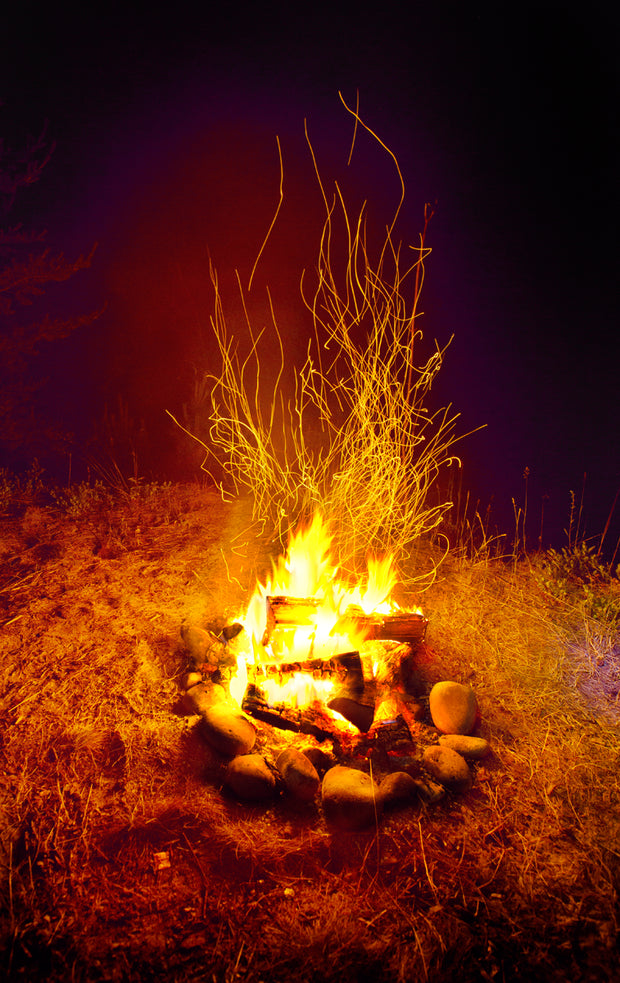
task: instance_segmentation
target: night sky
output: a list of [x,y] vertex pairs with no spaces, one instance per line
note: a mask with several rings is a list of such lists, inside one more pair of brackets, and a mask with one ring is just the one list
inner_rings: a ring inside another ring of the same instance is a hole
[[[571,489],[579,498],[585,475],[586,534],[600,534],[620,483],[617,290],[619,17],[608,4],[387,3],[377,7],[313,4],[296,13],[292,3],[134,9],[114,4],[68,12],[25,1],[4,15],[0,124],[8,143],[48,123],[58,147],[41,181],[23,194],[14,218],[49,230],[50,242],[74,255],[100,243],[91,269],[72,290],[71,304],[91,309],[105,302],[107,310],[85,336],[71,338],[49,364],[64,415],[80,436],[121,395],[143,436],[144,467],[176,474],[164,409],[179,413],[197,371],[215,366],[208,324],[212,303],[207,264],[211,256],[225,285],[237,266],[246,279],[277,204],[279,172],[275,135],[281,140],[285,171],[285,207],[256,285],[270,282],[287,332],[302,341],[306,328],[296,295],[300,271],[314,262],[322,215],[302,129],[306,118],[325,181],[343,180],[353,199],[368,197],[372,216],[388,216],[398,198],[398,184],[389,161],[366,142],[346,170],[352,127],[337,92],[354,104],[358,90],[361,115],[398,157],[408,191],[399,233],[415,244],[426,201],[438,201],[427,239],[431,249],[422,304],[426,337],[444,343],[454,334],[436,396],[460,412],[462,430],[487,427],[462,444],[466,481],[483,512],[492,497],[498,523],[510,530],[513,498],[523,503],[525,467],[529,468],[530,535],[535,541],[545,495],[545,539],[562,546]],[[620,514],[607,535],[614,546],[620,532]]]

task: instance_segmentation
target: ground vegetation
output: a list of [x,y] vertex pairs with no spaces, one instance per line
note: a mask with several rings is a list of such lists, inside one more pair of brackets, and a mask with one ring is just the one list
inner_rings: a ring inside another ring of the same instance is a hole
[[[221,787],[224,762],[199,739],[194,719],[179,713],[180,678],[188,666],[179,631],[185,620],[218,628],[242,606],[277,545],[258,535],[248,501],[225,504],[211,487],[137,484],[112,491],[96,485],[49,490],[39,472],[18,481],[3,473],[0,521],[1,782],[2,972],[6,980],[78,980],[300,981],[491,980],[601,981],[615,979],[619,951],[620,831],[620,666],[617,628],[578,591],[553,590],[553,556],[502,557],[489,549],[452,549],[422,601],[430,626],[419,664],[427,683],[447,678],[472,684],[481,707],[480,734],[491,742],[492,755],[476,767],[473,789],[431,805],[419,802],[393,812],[365,832],[344,835],[326,824],[319,805],[295,808],[284,797],[260,807],[238,802]],[[597,588],[618,600],[618,580],[612,576]],[[261,731],[258,748],[269,756],[273,738]],[[430,539],[418,551],[435,549]]]

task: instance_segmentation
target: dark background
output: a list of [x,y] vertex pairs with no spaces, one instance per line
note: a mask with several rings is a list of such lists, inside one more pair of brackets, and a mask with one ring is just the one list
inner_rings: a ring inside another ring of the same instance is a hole
[[[338,89],[354,105],[358,89],[361,115],[398,157],[408,192],[400,228],[403,239],[416,244],[426,201],[438,201],[427,239],[431,247],[422,304],[426,337],[444,343],[454,334],[436,396],[461,413],[461,430],[487,426],[462,444],[465,482],[483,512],[492,500],[495,520],[510,533],[514,501],[523,506],[528,467],[528,533],[535,542],[545,504],[544,540],[563,545],[571,490],[582,503],[586,535],[601,534],[620,482],[617,376],[618,82],[618,16],[609,5],[385,3],[377,7],[276,4],[146,8],[109,4],[73,11],[24,2],[4,15],[0,126],[9,143],[38,130],[46,119],[57,149],[40,182],[23,193],[15,217],[48,230],[51,242],[72,256],[100,243],[91,270],[76,277],[63,302],[77,311],[108,303],[98,322],[49,353],[50,399],[81,442],[88,438],[105,411],[122,416],[135,438],[145,474],[184,477],[189,469],[163,410],[180,413],[194,386],[194,372],[216,367],[208,320],[213,306],[207,265],[211,256],[227,289],[237,266],[246,280],[277,203],[279,171],[275,134],[280,135],[285,165],[285,207],[255,284],[271,283],[285,334],[301,340],[307,330],[296,294],[300,271],[314,262],[321,206],[302,130],[305,117],[326,183],[342,179],[355,202],[367,196],[372,219],[386,221],[398,198],[398,183],[388,158],[362,140],[347,173],[352,124],[338,99]],[[620,532],[620,516],[615,515],[607,539],[613,548]]]

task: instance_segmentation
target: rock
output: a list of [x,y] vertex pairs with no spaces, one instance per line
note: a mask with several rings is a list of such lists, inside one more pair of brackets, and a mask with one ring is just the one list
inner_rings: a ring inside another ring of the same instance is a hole
[[488,741],[482,738],[456,734],[444,735],[439,737],[439,744],[455,751],[465,758],[478,760],[484,758],[490,751],[490,745]]
[[225,774],[225,783],[240,799],[257,802],[270,800],[274,795],[276,788],[276,780],[271,770],[262,756],[258,754],[245,754],[234,758],[228,765]]
[[253,748],[256,738],[256,732],[254,726],[244,714],[229,703],[217,703],[209,706],[202,712],[200,726],[201,732],[211,747],[223,755],[230,757],[247,754]]
[[472,776],[466,761],[460,754],[450,748],[437,745],[432,745],[425,750],[422,762],[423,766],[432,777],[449,790],[456,792],[467,792],[472,786]]
[[294,748],[288,748],[281,752],[277,759],[276,766],[282,777],[285,785],[289,792],[296,798],[302,801],[311,801],[316,795],[320,786],[320,778],[314,766],[305,754]]
[[408,804],[418,797],[418,789],[415,781],[411,775],[403,771],[388,774],[380,783],[379,790],[384,807],[389,808],[394,808]]
[[210,707],[214,701],[211,691],[212,687],[208,686],[203,682],[199,682],[188,689],[181,698],[181,706],[184,712],[189,715],[202,713]]
[[382,799],[378,788],[368,774],[356,769],[338,765],[328,770],[324,777],[322,784],[322,800],[324,813],[328,821],[346,830],[356,830],[374,824],[377,820],[382,808]]
[[181,627],[181,635],[188,654],[195,666],[207,664],[218,667],[225,654],[225,646],[218,637],[211,632],[200,627],[185,623]]
[[470,686],[450,681],[444,681],[435,684],[432,688],[429,697],[429,708],[432,720],[436,728],[446,734],[470,734],[476,722],[478,710],[478,706],[475,694]]
[[179,682],[180,688],[184,692],[188,690],[202,682],[203,678],[201,673],[196,671],[192,671],[184,673]]
[[420,797],[425,803],[432,805],[439,801],[445,796],[446,790],[442,785],[432,781],[427,778],[421,777],[414,779],[417,790]]
[[301,752],[309,760],[316,770],[319,775],[322,775],[337,763],[334,755],[316,746],[301,747]]
[[246,658],[252,654],[252,642],[251,638],[242,625],[234,624],[223,629],[222,636],[226,639],[225,652],[223,657],[226,665],[232,666],[236,666],[240,656]]

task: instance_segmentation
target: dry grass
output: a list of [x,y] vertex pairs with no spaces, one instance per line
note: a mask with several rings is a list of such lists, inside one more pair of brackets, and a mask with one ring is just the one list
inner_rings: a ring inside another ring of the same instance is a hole
[[[160,512],[119,501],[75,517],[45,505],[22,502],[1,520],[0,579],[2,670],[2,972],[9,980],[290,980],[613,980],[617,973],[620,872],[620,712],[612,667],[618,664],[617,638],[542,594],[526,563],[450,558],[425,598],[430,642],[420,661],[428,686],[441,677],[468,681],[475,687],[482,710],[481,733],[491,740],[493,755],[478,769],[471,793],[385,815],[377,829],[344,837],[326,826],[319,806],[299,811],[283,800],[264,808],[241,806],[221,792],[222,761],[206,749],[190,720],[175,713],[178,673],[185,667],[177,631],[185,618],[220,624],[245,598],[268,550],[248,533],[249,505],[226,506],[209,490],[165,488]],[[270,755],[284,738],[263,727],[258,745]],[[109,552],[101,549],[102,526],[106,527]]]

